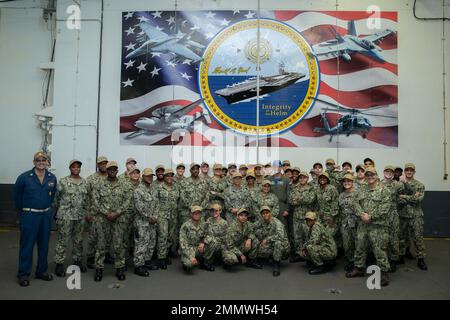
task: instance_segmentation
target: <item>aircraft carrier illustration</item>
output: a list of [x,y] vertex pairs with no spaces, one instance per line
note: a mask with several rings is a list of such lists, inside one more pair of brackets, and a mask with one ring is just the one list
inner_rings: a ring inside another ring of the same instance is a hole
[[[227,100],[228,104],[232,104],[244,100],[257,96],[257,79],[255,76],[244,81],[232,84],[222,89],[215,91],[216,94],[221,96]],[[286,72],[284,69],[284,65],[280,65],[279,70],[279,74],[270,76],[260,76],[260,84],[259,95],[261,96],[265,94],[279,90],[288,86],[305,77],[305,74],[293,72]]]

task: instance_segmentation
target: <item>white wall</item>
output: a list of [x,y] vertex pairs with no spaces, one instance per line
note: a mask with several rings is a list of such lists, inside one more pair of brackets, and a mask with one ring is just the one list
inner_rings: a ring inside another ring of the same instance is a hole
[[[342,161],[349,160],[356,164],[367,156],[373,157],[379,167],[389,164],[399,165],[411,161],[416,163],[418,172],[417,177],[425,183],[428,190],[450,190],[450,182],[443,180],[443,145],[442,76],[442,22],[427,22],[415,20],[412,14],[412,0],[391,1],[387,0],[340,0],[338,10],[366,10],[367,6],[375,3],[384,11],[398,11],[399,25],[398,33],[399,89],[399,147],[395,149],[376,149],[280,148],[280,159],[290,159],[292,163],[303,168],[309,168],[313,161],[334,157]],[[54,127],[53,166],[59,176],[67,174],[67,162],[75,156],[85,162],[83,169],[87,173],[94,170],[98,70],[99,38],[99,23],[92,21],[82,21],[79,42],[76,31],[66,29],[64,22],[58,23],[58,43],[56,53],[55,96],[55,123],[61,125]],[[120,170],[124,168],[123,163],[128,156],[135,156],[140,167],[171,164],[171,147],[120,146],[119,135],[120,73],[121,11],[160,10],[173,10],[175,1],[152,1],[136,0],[122,1],[104,0],[104,18],[100,118],[99,153],[119,162]],[[178,0],[178,10],[239,9],[256,9],[257,1],[217,0]],[[309,1],[291,0],[287,1],[261,0],[261,9],[336,10],[335,1]],[[100,17],[100,0],[81,1],[82,19],[96,19]],[[419,0],[418,9],[421,16],[442,16],[442,8],[431,0]],[[73,1],[58,1],[58,19],[67,17],[66,9]],[[2,179],[12,181],[18,172],[26,168],[22,165],[14,165]],[[447,75],[450,64],[450,41],[446,40],[447,61]],[[450,81],[447,76],[447,106],[450,93]],[[77,55],[79,73],[75,74]],[[83,125],[75,128],[61,126]],[[202,150],[196,149],[196,154],[200,155]],[[6,83],[2,72],[1,81]],[[446,38],[450,38],[449,30]]]

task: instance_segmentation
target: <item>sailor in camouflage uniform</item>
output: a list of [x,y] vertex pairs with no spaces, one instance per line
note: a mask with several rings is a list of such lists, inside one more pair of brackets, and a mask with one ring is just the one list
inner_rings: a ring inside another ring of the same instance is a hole
[[190,272],[192,268],[198,266],[203,269],[209,271],[214,271],[215,269],[212,263],[212,259],[219,246],[218,242],[208,242],[206,238],[205,223],[201,218],[202,208],[198,206],[193,206],[191,209],[191,220],[186,221],[181,227],[180,232],[180,241],[181,261],[183,269],[187,272]]
[[72,242],[72,253],[74,264],[80,267],[82,272],[86,272],[86,267],[82,264],[83,252],[83,232],[86,214],[89,208],[88,191],[88,186],[86,180],[79,175],[82,163],[78,160],[72,160],[69,165],[70,175],[61,179],[57,185],[56,205],[58,232],[55,253],[55,261],[56,265],[55,274],[60,277],[66,276],[63,265],[66,257],[66,252],[69,241]]
[[380,182],[389,190],[391,197],[391,206],[388,220],[388,232],[389,236],[388,249],[388,255],[391,269],[391,273],[396,271],[396,265],[399,259],[400,226],[399,217],[397,209],[400,194],[403,188],[403,183],[399,182],[394,179],[394,172],[395,168],[389,165],[384,168],[384,179]]
[[130,192],[128,195],[130,199],[128,207],[124,215],[124,220],[123,222],[125,226],[124,235],[124,241],[125,255],[127,260],[130,259],[134,252],[134,220],[136,213],[136,209],[134,199],[134,191],[139,187],[140,183],[140,170],[136,167],[128,173],[128,177],[125,181],[129,186]]
[[339,172],[340,171],[337,171],[338,166],[336,165],[335,160],[330,158],[326,160],[326,168],[325,172],[328,173],[330,181],[330,184],[334,186],[337,189],[335,190],[339,190],[340,186],[339,177],[338,178]]
[[308,231],[307,239],[300,250],[299,254],[307,260],[307,265],[311,266],[308,272],[311,275],[315,275],[324,273],[330,271],[335,264],[335,259],[337,255],[337,248],[334,240],[330,232],[319,222],[315,212],[307,212],[305,215],[305,220],[309,230]]
[[136,167],[137,162],[134,158],[130,157],[131,158],[127,158],[125,165],[126,167],[126,171],[125,171],[117,177],[119,178],[117,179],[122,179],[127,180],[130,178],[129,175]]
[[313,166],[311,174],[312,180],[308,183],[314,187],[318,187],[318,178],[321,173],[322,175],[323,169],[323,167],[321,163],[319,162],[317,162],[313,164]]
[[356,166],[356,179],[354,182],[354,188],[357,190],[359,190],[367,186],[367,183],[365,177],[365,166],[361,164],[360,164]]
[[260,216],[259,212],[258,212],[260,207],[258,206],[257,201],[258,198],[260,194],[261,190],[260,186],[258,186],[256,182],[256,178],[253,172],[249,172],[246,177],[246,185],[245,187],[247,188],[250,195],[250,199],[249,214],[248,219],[249,221],[254,222],[257,216]]
[[260,187],[261,187],[261,185],[264,180],[264,176],[261,163],[254,166],[254,173],[256,181],[257,186]]
[[313,211],[316,199],[316,195],[314,187],[308,184],[308,173],[296,167],[293,170],[293,183],[290,187],[289,191],[288,202],[292,208],[293,216],[293,231],[294,235],[293,248],[296,254],[290,259],[290,262],[298,262],[303,260],[297,253],[303,245],[307,235],[308,228],[305,222],[305,216],[306,212]]
[[202,179],[210,180],[211,178],[211,176],[209,174],[209,164],[206,162],[202,162],[200,168],[200,172],[199,177]]
[[[94,191],[99,183],[104,179],[106,179],[107,175],[106,167],[108,160],[105,156],[99,156],[97,159],[97,165],[98,171],[90,175],[86,179],[88,186],[89,206],[89,210],[86,216],[86,230],[88,235],[87,244],[87,264],[88,268],[95,268],[95,249],[97,241],[97,236],[95,233],[95,229],[93,226],[93,221],[96,214],[95,208],[93,204],[93,199]],[[105,237],[108,239],[106,249],[106,256],[105,260],[110,260],[104,262],[113,262],[111,258],[109,246],[110,240],[110,233]]]
[[368,250],[369,242],[370,244],[378,266],[382,270],[381,279],[381,285],[386,287],[389,283],[388,272],[390,268],[387,252],[388,238],[388,227],[389,215],[391,207],[391,199],[389,190],[382,185],[378,180],[377,172],[374,167],[368,167],[365,173],[368,185],[357,193],[357,200],[355,204],[356,213],[360,220],[357,227],[356,246],[354,260],[354,269],[345,275],[348,277],[362,277],[365,275],[364,271]]
[[180,224],[182,224],[190,219],[191,213],[190,208],[195,205],[206,208],[209,202],[208,181],[207,179],[201,179],[199,176],[199,172],[200,166],[195,163],[191,163],[190,168],[191,177],[184,179],[180,186],[180,195],[181,215],[179,218],[181,219]]
[[256,260],[257,257],[258,241],[253,231],[252,225],[247,219],[248,211],[242,207],[237,213],[237,216],[234,221],[229,222],[229,224],[225,240],[225,248],[223,252],[223,260],[225,269],[229,269],[234,265],[240,263],[244,264],[248,267],[259,269],[263,268]]
[[156,198],[158,205],[158,220],[157,225],[158,229],[157,248],[157,254],[159,262],[159,267],[163,270],[167,268],[167,263],[171,264],[171,260],[167,258],[169,249],[172,246],[177,224],[177,204],[180,196],[178,188],[174,186],[173,179],[174,174],[172,169],[166,169],[164,173],[164,184],[155,190]]
[[224,206],[223,193],[228,186],[224,178],[222,178],[222,165],[216,163],[213,166],[213,170],[214,176],[208,180],[209,200],[210,205],[214,204],[218,204],[222,207]]
[[356,214],[355,203],[357,199],[357,194],[354,188],[354,176],[350,173],[346,173],[342,179],[342,183],[344,191],[340,194],[338,199],[340,215],[341,219],[340,230],[342,237],[344,252],[347,260],[347,264],[343,269],[348,272],[354,269],[354,258],[358,217]]
[[152,169],[147,168],[143,170],[142,177],[142,181],[139,186],[134,192],[134,201],[136,209],[136,214],[134,220],[134,258],[133,262],[135,267],[135,274],[146,277],[149,275],[147,269],[157,269],[151,264],[151,260],[156,244],[157,205],[156,198],[152,184],[154,175]]
[[271,192],[272,184],[271,180],[264,180],[261,187],[261,190],[254,199],[255,199],[254,204],[256,216],[251,220],[257,221],[262,219],[261,215],[258,208],[265,206],[269,207],[271,212],[274,217],[278,218],[280,213],[279,204],[279,200],[275,194]]
[[400,195],[400,203],[405,204],[404,208],[400,213],[400,254],[402,257],[405,255],[407,246],[406,239],[411,238],[416,248],[416,253],[418,261],[418,267],[422,270],[428,270],[424,260],[425,256],[425,248],[423,238],[423,217],[424,215],[421,206],[425,193],[425,188],[422,183],[414,178],[416,168],[413,163],[406,163],[404,171],[405,177],[404,188],[410,192]]
[[165,169],[163,165],[157,165],[155,168],[156,180],[153,184],[153,188],[156,189],[160,188],[164,183],[164,175]]
[[339,227],[339,216],[338,199],[339,195],[338,192],[334,186],[330,184],[330,178],[327,172],[321,173],[318,178],[319,182],[319,187],[316,188],[317,205],[318,213],[318,219],[331,233],[335,238]]
[[214,256],[214,261],[220,263],[222,259],[222,255],[224,248],[225,244],[225,240],[228,227],[228,222],[222,218],[222,207],[216,203],[211,205],[211,217],[208,218],[205,223],[205,242],[212,244],[216,249]]
[[227,221],[231,222],[236,220],[236,215],[239,209],[244,208],[248,211],[251,209],[251,203],[250,194],[247,188],[242,187],[242,175],[239,173],[234,173],[232,180],[232,185],[225,190],[223,194],[226,212],[225,215]]
[[184,175],[185,169],[185,165],[182,163],[178,163],[176,167],[176,173],[174,177],[174,182],[176,183],[180,182],[185,179]]
[[273,276],[280,276],[280,261],[288,256],[290,249],[289,240],[283,224],[278,219],[273,217],[269,207],[263,206],[260,210],[261,218],[254,224],[254,232],[258,242],[258,258],[265,258],[263,259],[272,258],[272,268]]
[[94,280],[101,281],[103,276],[104,261],[105,257],[106,236],[105,232],[108,228],[112,228],[112,245],[115,257],[114,264],[116,271],[116,277],[120,280],[125,280],[125,257],[124,236],[128,219],[125,215],[129,205],[130,199],[129,195],[132,191],[129,184],[117,178],[117,174],[118,168],[117,163],[113,161],[109,161],[106,167],[107,169],[108,177],[102,181],[94,191],[94,205],[98,213],[94,218],[94,222],[98,239],[96,248],[95,263],[96,270]]

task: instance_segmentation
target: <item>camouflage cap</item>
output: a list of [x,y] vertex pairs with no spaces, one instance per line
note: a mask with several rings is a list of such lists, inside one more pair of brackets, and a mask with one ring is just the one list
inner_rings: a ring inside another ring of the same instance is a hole
[[415,171],[416,169],[415,164],[411,163],[406,163],[404,167],[405,170],[409,168],[409,169],[413,169]]
[[308,172],[304,171],[300,171],[299,176],[305,176],[309,178],[309,176]]
[[180,167],[186,168],[185,167],[184,163],[179,163],[178,165],[177,163],[176,169],[178,169]]
[[325,163],[327,164],[331,164],[335,165],[335,160],[331,158],[327,159]]
[[368,175],[370,173],[376,175],[377,175],[377,172],[375,168],[376,167],[370,166],[368,167],[367,167],[365,171],[365,175]]
[[39,151],[35,153],[34,156],[34,160],[37,160],[38,158],[42,158],[42,157],[48,160],[48,156],[45,152],[41,151]]
[[206,162],[204,160],[201,164],[202,168],[204,166],[208,166],[209,168],[209,164]]
[[250,177],[256,179],[256,177],[253,172],[251,172],[247,174],[245,178],[246,179],[248,179]]
[[165,170],[164,166],[160,164],[155,167],[155,172],[161,169],[164,170]]
[[232,175],[232,179],[239,177],[242,178],[242,174],[238,172],[237,172]]
[[310,211],[306,213],[305,216],[305,220],[316,220],[317,218],[317,216],[315,212]]
[[403,171],[403,168],[399,166],[397,166],[396,165],[395,170],[399,170]]
[[174,171],[170,168],[167,168],[166,170],[165,168],[164,175],[169,175],[170,174],[174,175]]
[[193,167],[198,166],[200,169],[200,165],[197,163],[191,163],[190,165],[190,169],[195,168]]
[[323,176],[327,178],[329,182],[330,180],[330,178],[328,173],[326,172],[321,173],[318,177],[319,179]]
[[218,170],[218,169],[222,170],[223,168],[224,167],[220,164],[216,163],[213,165],[213,170]]
[[265,210],[267,210],[271,212],[271,209],[267,206],[262,206],[260,209],[260,213]]
[[142,173],[142,176],[147,176],[154,175],[153,170],[150,168],[145,168]]
[[292,171],[296,171],[300,173],[302,172],[300,168],[298,167],[294,167],[293,166]]
[[195,205],[191,207],[191,213],[197,212],[198,211],[202,212],[203,208],[202,210],[202,207]]
[[284,169],[284,172],[291,171],[292,172],[293,171],[291,167],[286,167],[288,168]]
[[220,204],[216,203],[215,203],[211,205],[210,209],[213,210],[222,210],[222,206]]
[[390,165],[388,165],[384,167],[384,171],[390,170],[395,171],[395,170],[394,166]]
[[260,164],[256,164],[254,167],[254,169],[258,168],[262,168],[263,166]]
[[244,214],[248,215],[248,211],[244,208],[242,208],[238,210],[237,215],[241,215]]
[[118,167],[117,162],[113,161],[108,161],[107,166],[106,164],[106,169],[113,167],[119,168]]
[[291,165],[289,160],[284,160],[282,163],[283,166],[287,165],[290,166]]
[[342,163],[342,167],[344,167],[347,163],[351,168],[352,166],[351,162],[347,161],[345,161]]
[[365,164],[366,161],[370,161],[371,162],[375,165],[375,163],[372,159],[367,157],[367,159],[366,157],[363,161]]
[[139,173],[142,171],[138,168],[136,167],[129,173],[132,173],[136,171]]
[[130,157],[128,159],[127,157],[126,164],[127,164],[131,162],[134,162],[136,165],[137,162],[134,158]]
[[97,164],[104,162],[108,162],[108,161],[107,157],[103,156],[99,156],[97,159]]
[[71,160],[69,164],[69,168],[75,163],[79,163],[80,167],[82,164],[82,162],[80,160],[74,159],[72,160]]
[[232,163],[228,164],[228,169],[230,169],[232,167],[237,168],[237,165],[235,163]]
[[269,180],[263,180],[262,185],[262,186],[267,185],[267,184],[272,185],[271,181]]
[[366,170],[364,165],[362,164],[358,164],[356,167],[356,171],[357,173],[360,169],[361,170],[365,171]]
[[342,178],[342,180],[347,179],[353,181],[354,181],[354,178],[353,174],[350,173],[346,173]]
[[243,168],[248,169],[247,165],[243,164],[242,163],[239,167],[239,169],[245,169]]

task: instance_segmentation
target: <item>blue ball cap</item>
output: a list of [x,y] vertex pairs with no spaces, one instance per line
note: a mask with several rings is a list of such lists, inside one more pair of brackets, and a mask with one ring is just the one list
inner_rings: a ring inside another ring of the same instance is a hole
[[276,166],[281,167],[282,166],[282,162],[279,160],[275,160],[274,162],[273,160],[272,166]]

